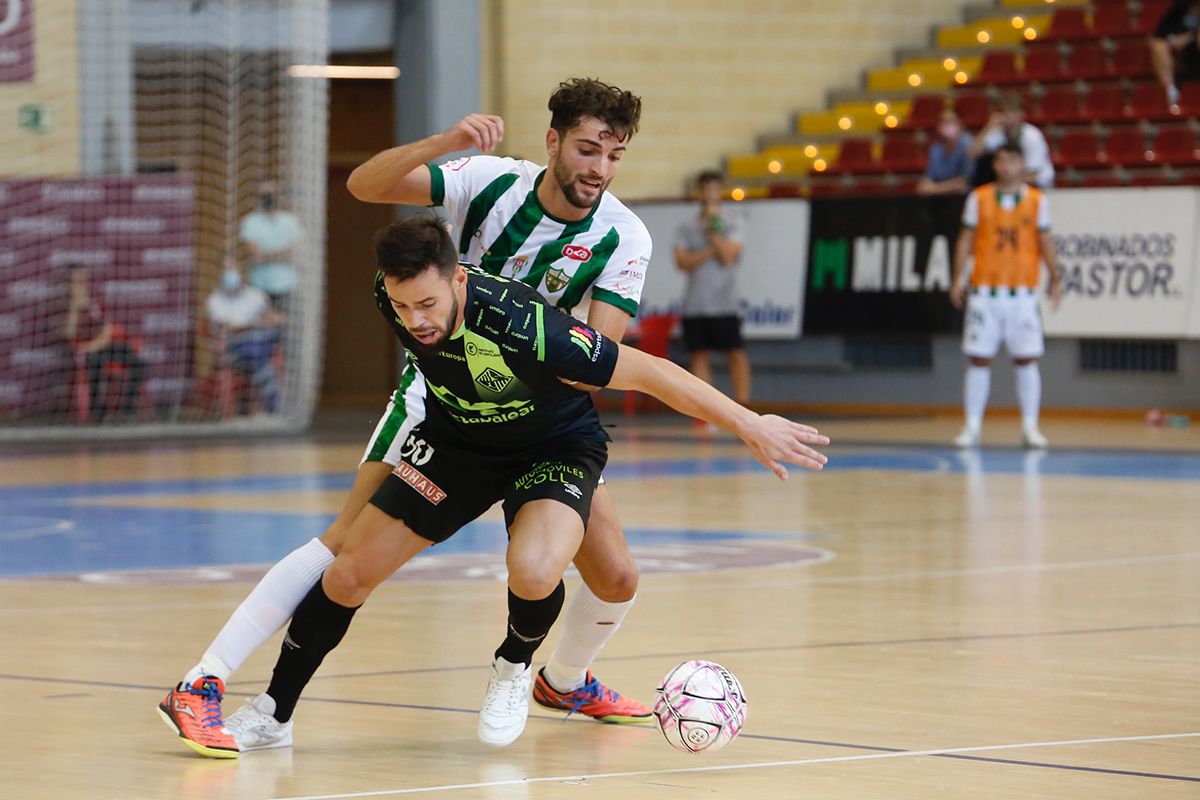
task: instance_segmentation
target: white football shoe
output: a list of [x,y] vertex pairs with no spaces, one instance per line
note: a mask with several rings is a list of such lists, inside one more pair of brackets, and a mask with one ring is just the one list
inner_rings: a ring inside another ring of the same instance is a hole
[[530,665],[509,663],[506,659],[497,657],[493,664],[492,673],[482,707],[478,727],[478,737],[483,743],[497,747],[507,746],[518,738],[526,725],[533,679]]
[[275,702],[270,696],[264,693],[243,705],[239,710],[225,719],[224,728],[232,734],[241,752],[275,748],[290,747],[293,743],[293,719],[283,724],[274,718]]
[[1035,427],[1027,427],[1023,429],[1023,446],[1028,449],[1043,450],[1048,448],[1049,444],[1048,439]]
[[980,430],[966,425],[959,434],[954,438],[953,443],[956,447],[963,449],[968,449],[978,447],[980,440]]

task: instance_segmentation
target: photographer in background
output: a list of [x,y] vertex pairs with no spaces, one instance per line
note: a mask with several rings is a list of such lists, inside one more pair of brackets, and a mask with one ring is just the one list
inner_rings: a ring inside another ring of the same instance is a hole
[[744,223],[740,215],[728,213],[722,205],[724,187],[721,174],[706,170],[697,177],[696,189],[700,202],[700,213],[677,229],[674,247],[675,264],[687,275],[687,285],[682,305],[682,319],[684,339],[691,356],[690,371],[703,381],[712,384],[711,351],[724,351],[728,360],[733,396],[740,404],[749,403],[751,374],[741,335],[736,277],[744,242]]

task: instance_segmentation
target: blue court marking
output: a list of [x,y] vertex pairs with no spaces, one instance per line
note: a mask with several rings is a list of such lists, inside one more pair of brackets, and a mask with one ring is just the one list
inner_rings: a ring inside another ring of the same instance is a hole
[[[122,570],[134,570],[273,563],[294,548],[323,533],[334,516],[317,514],[180,509],[74,506],[50,512],[4,514],[0,519],[0,577]],[[501,520],[478,520],[461,529],[455,536],[417,556],[454,553],[504,553],[507,537]],[[626,528],[629,539],[639,545],[696,542],[728,542],[761,539],[765,536],[743,531],[658,528]],[[770,534],[769,541],[808,539],[802,534],[790,535]]]
[[[280,475],[0,487],[0,576],[131,569],[149,569],[273,562],[286,552],[324,531],[333,516],[322,514],[138,507],[135,499],[122,506],[92,506],[89,501],[126,497],[195,496],[218,494],[276,494],[349,489],[353,482],[352,473],[324,473],[312,475]],[[1087,477],[1163,481],[1200,481],[1200,453],[1038,452],[992,449],[963,453],[947,448],[883,448],[835,451],[827,471],[881,470],[908,473],[965,473]],[[605,475],[614,480],[659,477],[717,476],[766,471],[750,457],[698,457],[609,464]],[[500,522],[479,521],[433,551],[439,553],[501,552],[505,538]],[[756,537],[750,532],[650,528],[628,531],[637,543],[687,542],[690,536],[729,540]],[[797,477],[820,480],[797,470]]]

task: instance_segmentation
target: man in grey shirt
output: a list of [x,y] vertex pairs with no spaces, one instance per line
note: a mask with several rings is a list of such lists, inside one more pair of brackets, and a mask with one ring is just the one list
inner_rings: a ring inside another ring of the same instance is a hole
[[750,399],[750,368],[742,340],[735,277],[743,246],[744,222],[739,215],[725,212],[722,207],[723,179],[717,172],[705,171],[696,178],[701,210],[696,217],[680,225],[675,236],[674,255],[677,266],[687,274],[687,285],[682,306],[684,339],[691,355],[691,372],[701,379],[712,384],[710,353],[714,350],[725,352],[728,360],[734,398],[745,405]]

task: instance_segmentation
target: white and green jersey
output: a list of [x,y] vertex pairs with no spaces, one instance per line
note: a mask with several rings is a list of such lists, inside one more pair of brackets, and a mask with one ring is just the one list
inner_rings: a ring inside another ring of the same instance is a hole
[[592,299],[608,303],[636,316],[651,251],[651,238],[643,222],[612,194],[605,192],[588,217],[578,221],[563,221],[546,212],[537,198],[536,189],[545,175],[545,168],[527,161],[476,155],[439,165],[430,164],[432,205],[445,207],[458,243],[461,260],[474,264],[490,274],[516,279],[532,287],[553,304],[584,321]]

